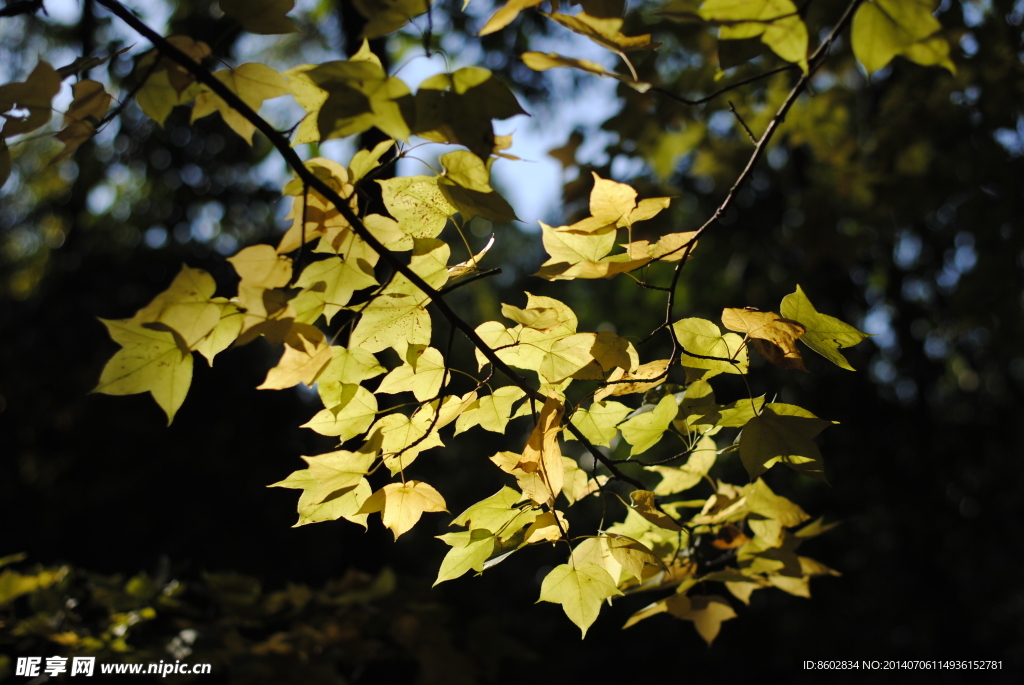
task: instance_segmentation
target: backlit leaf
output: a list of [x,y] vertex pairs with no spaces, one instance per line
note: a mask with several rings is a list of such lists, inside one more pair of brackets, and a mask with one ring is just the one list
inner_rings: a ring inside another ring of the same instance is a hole
[[[689,318],[674,322],[672,329],[684,351],[682,361],[683,365],[691,368],[704,369],[708,371],[704,378],[708,378],[719,373],[746,374],[748,365],[748,354],[740,336],[733,333],[722,334],[718,326],[710,321],[697,318]],[[714,357],[714,359],[706,359],[700,357]]]
[[803,70],[807,71],[808,32],[795,4],[790,0],[705,0],[701,6],[699,14],[705,20],[720,26],[720,40],[736,40],[758,37],[782,59],[799,64]]
[[[577,409],[573,415],[571,421],[593,445],[608,447],[618,431],[618,426],[632,410],[627,406],[614,401],[605,401],[601,402],[595,402],[587,409]],[[567,432],[566,439],[576,439],[571,434]]]
[[722,323],[728,329],[744,333],[756,349],[771,363],[782,368],[796,369],[806,371],[801,355],[796,346],[796,340],[804,334],[805,329],[802,324],[785,319],[773,312],[763,312],[747,309],[728,308],[723,310]]
[[497,546],[497,541],[493,533],[488,530],[480,529],[470,531],[458,532],[441,535],[436,537],[452,547],[442,561],[433,587],[444,581],[460,577],[470,570],[481,572],[485,561],[491,556]]
[[374,513],[381,510],[384,525],[392,531],[396,539],[409,530],[418,522],[423,513],[447,511],[444,499],[433,486],[421,481],[411,480],[404,483],[391,483],[374,493],[363,505],[361,513]]
[[[236,68],[217,71],[211,74],[254,110],[258,111],[264,101],[288,94],[290,90],[287,84],[287,79],[274,70],[260,63],[246,63]],[[255,126],[218,96],[204,86],[200,90],[196,96],[196,102],[192,112],[191,122],[218,111],[224,122],[251,145]]]
[[[52,114],[51,101],[60,89],[61,77],[52,66],[40,59],[37,65],[24,82],[17,82],[0,85],[0,112],[5,120],[1,135],[6,138],[30,132],[41,127],[50,121]],[[21,114],[21,109],[27,113]]]
[[640,413],[618,425],[624,439],[632,445],[631,456],[645,452],[659,442],[662,436],[678,413],[677,399],[672,394],[664,396],[651,411]]
[[564,564],[556,567],[545,577],[541,587],[540,600],[561,604],[566,614],[581,630],[583,637],[598,616],[602,602],[609,597],[622,594],[616,587],[614,581],[605,569],[591,562],[583,562],[576,565]]
[[665,496],[684,491],[693,487],[702,481],[717,459],[717,448],[713,439],[708,436],[703,436],[690,455],[685,464],[679,467],[659,466],[651,466],[647,469],[657,473],[663,477],[655,488],[654,493],[658,496]]
[[840,367],[852,371],[853,368],[839,350],[856,345],[871,336],[835,318],[818,312],[811,303],[799,285],[796,291],[784,297],[780,308],[783,316],[799,323],[806,328],[800,341],[816,352]]
[[932,13],[938,3],[934,0],[870,0],[861,5],[854,16],[852,28],[852,46],[855,55],[870,74],[882,68],[898,55],[925,66],[941,66],[955,74],[957,69],[950,59],[950,43],[941,33],[942,26]]
[[820,419],[805,409],[789,404],[772,403],[766,405],[759,416],[750,419],[740,434],[740,454],[742,462],[751,478],[758,477],[776,463],[782,463],[799,472],[817,479],[824,480],[820,451],[812,438],[834,422]]

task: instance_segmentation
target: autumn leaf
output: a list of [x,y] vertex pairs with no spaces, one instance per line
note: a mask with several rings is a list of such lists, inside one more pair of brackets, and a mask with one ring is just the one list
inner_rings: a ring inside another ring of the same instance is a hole
[[607,598],[623,594],[616,588],[614,581],[605,569],[591,562],[583,562],[578,564],[563,564],[554,568],[543,580],[539,600],[560,604],[570,620],[580,628],[583,637],[598,616],[602,602]]
[[564,466],[561,460],[561,453],[558,443],[558,435],[561,431],[560,421],[564,411],[564,404],[557,397],[548,397],[545,401],[540,413],[540,417],[528,440],[527,444],[517,465],[524,472],[538,474],[544,487],[539,491],[527,492],[524,488],[524,493],[537,503],[553,505],[555,499],[561,491],[564,481]]
[[616,53],[655,48],[661,44],[651,41],[651,34],[646,34],[634,36],[626,36],[621,31],[624,21],[621,17],[611,17],[603,18],[591,16],[585,12],[575,15],[553,14],[544,14],[550,19],[578,34],[586,37],[599,45]]
[[654,489],[655,496],[666,496],[687,490],[693,487],[703,480],[717,459],[717,448],[713,439],[708,436],[703,436],[691,453],[686,463],[679,467],[663,466],[651,466],[646,468],[658,474],[663,478]]
[[310,504],[319,503],[334,492],[356,486],[368,472],[376,457],[376,452],[352,452],[341,450],[312,457],[301,457],[307,462],[309,474],[316,479],[319,485],[313,492]]
[[525,396],[525,391],[515,386],[506,386],[497,389],[491,394],[478,399],[459,415],[456,421],[455,435],[457,435],[475,426],[479,426],[485,430],[503,434],[512,414],[512,406]]
[[520,57],[526,66],[535,71],[544,71],[554,68],[572,68],[599,76],[613,78],[622,82],[641,93],[647,92],[651,87],[650,83],[636,81],[628,75],[609,71],[600,64],[591,60],[567,57],[556,53],[525,52]]
[[630,495],[633,510],[645,519],[659,527],[674,531],[682,530],[681,526],[673,519],[658,508],[656,501],[654,492],[642,490],[634,490]]
[[811,349],[842,368],[853,371],[854,369],[839,350],[856,345],[871,336],[835,318],[818,312],[807,297],[799,284],[796,291],[783,298],[780,309],[784,317],[800,323],[806,329],[800,341]]
[[741,337],[733,333],[722,334],[718,326],[710,321],[697,318],[689,318],[674,322],[672,329],[683,350],[683,365],[688,367],[708,370],[705,379],[720,373],[746,374],[748,366],[748,355]]
[[861,5],[854,16],[852,28],[852,46],[854,54],[870,75],[886,66],[895,56],[901,56],[924,66],[941,66],[956,75],[956,68],[950,58],[950,43],[941,33],[943,27],[932,14],[938,3],[934,0],[870,0]]
[[[587,409],[577,409],[574,413],[571,420],[572,424],[578,428],[591,443],[597,446],[609,447],[618,430],[618,426],[632,410],[627,406],[615,401],[596,401]],[[576,439],[572,434],[567,433],[566,439]]]
[[765,405],[761,414],[749,420],[740,435],[740,454],[743,464],[751,478],[756,478],[777,463],[782,463],[799,472],[820,480],[825,480],[819,449],[812,439],[825,428],[835,422],[820,419],[805,409],[789,404],[772,403]]
[[[7,138],[31,132],[43,126],[50,121],[53,111],[51,105],[52,99],[60,90],[61,78],[49,63],[41,59],[25,81],[0,85],[0,113],[5,121],[0,137]],[[21,114],[21,109],[27,113]]]
[[412,392],[418,401],[422,402],[437,396],[444,382],[448,380],[448,373],[442,353],[434,348],[417,345],[409,345],[406,356],[406,363],[388,373],[375,392],[389,394],[404,392]]
[[[212,74],[254,111],[258,111],[263,102],[290,93],[286,78],[274,70],[260,63],[245,63],[236,68],[217,71]],[[219,112],[224,122],[251,145],[256,126],[203,85],[198,92],[191,119],[193,123],[200,118]]]
[[659,442],[662,436],[678,413],[678,405],[675,397],[670,394],[661,398],[657,405],[652,406],[649,411],[643,411],[643,407],[631,418],[619,424],[618,428],[624,439],[632,445],[631,456],[645,452]]
[[452,547],[442,561],[433,587],[445,581],[460,577],[471,570],[482,572],[484,562],[491,557],[498,544],[494,534],[490,530],[480,529],[445,534],[436,537]]
[[98,384],[92,392],[114,395],[125,395],[149,392],[166,414],[170,424],[185,398],[192,380],[192,357],[187,349],[183,349],[172,332],[147,328],[132,320],[115,321],[101,319],[114,341],[123,346],[105,365]]
[[497,493],[469,507],[452,521],[452,525],[464,526],[472,530],[484,529],[501,538],[508,538],[525,526],[530,524],[536,519],[537,513],[532,506],[521,506],[527,499],[524,494],[506,486]]
[[332,347],[325,342],[323,334],[316,329],[310,331],[297,331],[287,338],[283,353],[277,365],[269,371],[265,380],[257,389],[283,389],[293,387],[300,383],[311,386],[320,373],[332,359]]
[[796,6],[791,0],[705,0],[698,13],[702,18],[720,27],[720,40],[737,40],[757,37],[784,60],[799,64],[806,74],[807,70],[808,32]]
[[360,513],[373,513],[381,511],[383,524],[392,531],[396,539],[409,530],[418,522],[423,513],[447,511],[444,499],[433,486],[421,481],[411,480],[404,483],[390,483],[374,493],[363,505]]
[[82,144],[96,133],[95,126],[105,115],[112,99],[100,82],[84,79],[72,85],[73,101],[65,114],[63,123],[64,127],[55,137],[67,146],[49,163],[53,164],[69,155]]
[[506,0],[505,4],[491,17],[479,32],[478,35],[483,36],[499,31],[509,25],[519,14],[522,10],[540,5],[544,0]]
[[731,330],[744,333],[756,349],[771,363],[782,368],[807,371],[795,342],[806,332],[804,326],[797,322],[784,319],[774,312],[764,312],[748,309],[727,308],[723,310],[722,322],[725,327]]
[[320,395],[326,407],[311,418],[303,427],[310,428],[321,435],[336,436],[341,443],[362,433],[374,422],[378,406],[376,398],[371,392],[359,385],[336,383],[337,384],[319,386]]

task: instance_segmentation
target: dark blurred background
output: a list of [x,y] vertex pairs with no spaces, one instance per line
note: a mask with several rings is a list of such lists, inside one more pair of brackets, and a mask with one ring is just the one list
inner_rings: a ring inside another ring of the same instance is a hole
[[[773,309],[799,282],[817,308],[877,335],[848,353],[856,374],[814,357],[806,375],[753,364],[752,387],[840,422],[820,437],[830,487],[773,470],[767,480],[813,515],[844,523],[803,548],[844,575],[813,580],[810,601],[772,590],[757,591],[709,649],[688,623],[660,615],[621,632],[626,617],[656,597],[631,596],[606,607],[584,641],[555,604],[537,604],[540,567],[561,563],[560,552],[536,547],[485,573],[426,589],[447,547],[430,536],[446,532],[447,516],[432,515],[397,543],[372,519],[369,532],[343,521],[294,528],[296,493],[264,487],[302,466],[298,457],[327,451],[331,442],[299,427],[316,410],[316,396],[300,391],[256,391],[278,352],[262,340],[220,355],[213,370],[198,361],[191,392],[171,427],[151,398],[89,395],[115,347],[96,318],[127,318],[168,285],[182,262],[211,271],[225,295],[237,279],[224,258],[244,244],[274,240],[282,229],[277,168],[264,139],[249,148],[212,116],[191,127],[179,108],[160,130],[133,106],[69,161],[47,168],[52,147],[23,145],[15,151],[16,175],[0,193],[0,554],[27,552],[27,563],[69,564],[98,573],[201,578],[204,572],[237,572],[275,590],[293,582],[318,587],[354,568],[374,575],[389,566],[412,602],[437,604],[453,645],[472,656],[474,625],[495,620],[511,643],[492,674],[500,682],[607,682],[611,672],[675,679],[799,671],[805,659],[998,659],[1005,683],[1024,665],[1024,552],[1020,532],[1024,483],[1024,325],[1024,74],[1023,1],[944,1],[938,15],[953,42],[957,74],[898,60],[867,80],[842,42],[721,224],[710,231],[682,276],[678,314],[715,319],[724,305]],[[643,229],[654,235],[699,226],[721,200],[752,149],[727,108],[730,99],[758,131],[793,78],[785,72],[698,107],[622,90],[614,117],[583,137],[605,136],[608,146],[566,165],[564,219],[585,210],[591,171],[635,184],[642,196],[674,195],[673,209]],[[662,317],[662,294],[620,279],[550,284],[529,276],[546,257],[533,225],[495,226],[499,241],[485,264],[506,274],[459,290],[451,301],[475,323],[497,316],[500,301],[522,306],[522,290],[566,300],[578,311],[581,331],[611,325],[621,334],[644,336]],[[0,19],[0,58],[20,79],[39,53],[89,54],[121,40],[104,11],[85,0],[73,22],[36,15]],[[527,425],[500,436],[474,431],[419,459],[455,512],[500,488],[503,480],[485,458],[499,449],[519,449]],[[656,37],[674,57],[640,60],[641,75],[678,94],[705,94],[717,88],[715,41],[700,25],[658,22]],[[521,22],[482,41],[484,63],[510,83],[535,119],[553,115],[574,93],[519,65],[513,56],[554,30],[525,13]],[[279,47],[338,57],[358,44],[359,20],[343,0],[325,0],[300,25],[312,33]],[[170,31],[205,40],[227,57],[239,35],[199,2],[168,5]],[[449,1],[435,9],[435,47],[449,49],[472,37],[486,8],[466,19]],[[432,681],[411,661],[401,668],[345,675],[353,682],[462,682],[453,676]],[[830,26],[846,3],[818,0],[804,8],[811,28]],[[374,48],[396,60],[420,48],[420,35],[409,31]],[[121,82],[133,67],[126,54],[91,75]],[[777,66],[768,53],[726,75],[733,80]],[[631,3],[627,24],[637,34],[656,3]],[[716,473],[742,480],[742,471],[726,459]],[[726,381],[716,391],[732,400],[745,390]],[[643,360],[665,357],[654,342],[640,350]],[[958,683],[964,675],[935,673],[929,680]]]

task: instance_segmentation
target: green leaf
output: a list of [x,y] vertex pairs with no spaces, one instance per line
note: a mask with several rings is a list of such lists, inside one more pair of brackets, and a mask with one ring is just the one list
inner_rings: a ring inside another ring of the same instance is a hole
[[170,331],[153,330],[131,320],[114,321],[101,319],[114,341],[123,346],[105,365],[98,384],[92,392],[114,395],[125,395],[149,392],[167,415],[169,425],[183,402],[191,384],[193,363],[191,354],[179,344],[180,338]]
[[510,90],[488,70],[476,67],[464,67],[450,74],[439,74],[421,83],[415,97],[416,121],[414,133],[432,141],[463,145],[480,158],[485,160],[492,152],[496,143],[491,119],[504,119],[525,113]]
[[496,390],[490,395],[480,398],[472,403],[469,408],[459,415],[456,421],[455,435],[457,435],[477,425],[486,430],[498,433],[504,433],[508,422],[511,417],[513,404],[525,396],[525,391],[515,386],[505,386]]
[[340,450],[312,457],[301,457],[307,462],[309,475],[317,480],[319,486],[313,490],[309,504],[319,503],[336,491],[343,490],[356,486],[368,472],[376,457],[376,452],[365,453]]
[[632,445],[631,456],[644,452],[655,445],[669,427],[678,412],[678,406],[676,398],[670,394],[662,398],[652,410],[637,414],[618,426],[624,439]]
[[[601,402],[595,402],[587,409],[577,409],[572,416],[571,423],[577,427],[591,443],[597,446],[609,447],[612,440],[618,432],[618,426],[632,410],[627,406],[615,401],[605,401]],[[576,439],[571,433],[566,433],[566,439]]]
[[662,480],[655,488],[654,493],[658,496],[666,496],[687,490],[698,484],[706,475],[717,459],[717,447],[713,439],[708,436],[703,436],[699,441],[685,464],[679,467],[651,466],[646,468],[662,476]]
[[800,65],[803,71],[807,72],[808,35],[806,26],[800,17],[796,5],[790,0],[705,0],[698,14],[705,20],[720,26],[720,40],[738,40],[757,37],[783,59]]
[[740,435],[739,444],[741,459],[750,477],[757,478],[776,463],[783,463],[795,470],[816,479],[825,480],[819,448],[811,439],[834,422],[820,419],[806,410],[796,406],[787,404],[772,403],[766,405],[759,416],[752,418],[746,425]]
[[[734,333],[722,334],[720,328],[711,321],[697,318],[688,318],[673,323],[672,329],[684,351],[682,362],[684,366],[699,369],[705,369],[710,373],[704,374],[705,379],[721,373],[746,374],[748,366],[748,354],[742,338]],[[715,357],[718,359],[704,359],[690,355],[699,355],[703,357]]]
[[798,285],[796,291],[783,298],[780,309],[783,317],[796,321],[804,326],[805,332],[798,340],[842,369],[855,370],[838,350],[856,345],[871,336],[835,318],[818,312],[807,297],[802,288]]
[[936,0],[870,0],[861,5],[854,16],[852,30],[852,47],[855,55],[870,74],[884,67],[896,56],[902,56],[923,66],[940,66],[955,74],[957,69],[950,59],[950,43],[941,33],[942,26],[932,13],[938,4]]
[[[236,68],[217,71],[212,74],[252,109],[258,111],[263,101],[291,93],[286,78],[274,70],[260,63],[245,63]],[[205,86],[201,86],[196,97],[196,102],[192,112],[192,122],[218,111],[224,122],[251,145],[256,126]]]
[[763,480],[759,478],[756,482],[746,487],[747,507],[753,513],[778,521],[782,526],[789,527],[797,526],[810,518],[798,505],[788,499],[775,494]]
[[535,520],[537,513],[532,507],[515,507],[527,499],[525,495],[506,485],[497,493],[469,507],[453,520],[452,525],[461,525],[474,530],[485,529],[502,539],[509,538],[522,528]]
[[378,407],[376,398],[371,392],[359,385],[337,383],[320,385],[318,389],[326,407],[311,418],[303,427],[309,428],[322,435],[337,436],[341,443],[364,432],[374,420]]
[[484,564],[498,547],[498,542],[491,530],[475,529],[468,531],[444,534],[436,537],[452,547],[443,559],[433,586],[445,581],[460,577],[470,570],[482,572]]
[[561,604],[566,614],[581,630],[582,636],[585,637],[587,630],[597,618],[602,602],[609,597],[621,595],[612,578],[605,569],[592,562],[584,562],[576,565],[564,564],[555,567],[543,580],[539,600]]
[[390,394],[402,392],[412,392],[421,403],[437,396],[448,374],[441,352],[431,347],[424,348],[420,345],[409,345],[406,363],[394,369],[383,379],[375,392]]

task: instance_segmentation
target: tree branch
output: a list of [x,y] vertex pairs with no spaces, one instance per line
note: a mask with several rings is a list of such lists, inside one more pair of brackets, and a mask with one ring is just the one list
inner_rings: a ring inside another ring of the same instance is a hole
[[[545,397],[529,385],[525,379],[500,359],[494,351],[482,340],[473,327],[459,316],[443,298],[439,292],[428,284],[373,235],[338,193],[308,169],[286,138],[207,70],[144,23],[117,0],[95,0],[149,41],[163,54],[179,64],[241,115],[266,137],[302,181],[332,203],[350,225],[355,233],[380,255],[381,259],[425,294],[454,328],[463,333],[493,366],[533,400],[543,402]],[[606,467],[614,477],[642,489],[642,483],[624,474],[573,425],[569,423],[566,427],[588,451]]]

